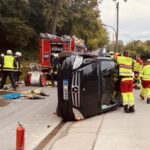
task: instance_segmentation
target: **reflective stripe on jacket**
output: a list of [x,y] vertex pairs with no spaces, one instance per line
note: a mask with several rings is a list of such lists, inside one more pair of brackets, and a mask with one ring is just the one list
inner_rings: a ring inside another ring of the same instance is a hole
[[147,66],[144,66],[140,74],[140,77],[142,77],[142,80],[150,80],[150,65],[145,65]]
[[10,55],[5,55],[4,57],[4,61],[3,70],[13,70],[14,68],[14,56]]
[[129,57],[122,56],[118,56],[117,58],[117,62],[119,67],[119,75],[122,76],[131,76],[129,77],[133,76],[133,70],[132,72],[133,63],[133,59]]

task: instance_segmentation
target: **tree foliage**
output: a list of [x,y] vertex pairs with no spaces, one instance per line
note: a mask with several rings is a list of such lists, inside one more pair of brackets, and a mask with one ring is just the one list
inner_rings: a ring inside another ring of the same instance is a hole
[[33,28],[31,28],[28,24],[29,15],[30,9],[27,2],[23,0],[1,0],[0,3],[0,31],[1,35],[0,40],[0,49],[3,50],[7,49],[8,48],[14,49],[14,50],[27,48],[31,43],[35,41],[36,34]]
[[139,40],[135,41],[133,41],[128,43],[125,48],[130,50],[131,52],[131,54],[134,58],[136,55],[140,55],[143,59],[147,59],[150,58],[150,40],[148,40],[144,42],[143,42]]
[[108,41],[108,38],[106,30],[105,30],[101,24],[100,16],[100,12],[98,8],[98,1],[96,0],[88,0],[90,1],[84,0],[78,0],[74,1],[70,0],[68,3],[68,0],[64,0],[62,4],[62,9],[61,7],[63,13],[61,14],[60,15],[59,20],[57,33],[60,34],[76,35],[81,38],[85,40],[86,44],[89,45],[89,48],[94,49],[95,49],[98,47],[104,46]]
[[105,45],[108,41],[108,35],[106,31],[101,24],[100,15],[100,11],[98,5],[99,0],[41,0],[0,0],[0,30],[1,34],[0,41],[0,49],[12,48],[13,49],[21,49],[24,51],[28,51],[31,49],[37,49],[38,45],[38,37],[40,32],[48,32],[55,33],[60,36],[63,35],[75,35],[78,37],[83,39],[91,50]]
[[8,18],[4,17],[6,18],[0,18],[0,31],[1,35],[0,42],[0,47],[4,47],[6,50],[6,48],[10,48],[14,49],[19,48],[19,49],[24,48],[29,45],[30,41],[30,40],[34,38],[35,34],[34,30],[18,19],[16,18]]

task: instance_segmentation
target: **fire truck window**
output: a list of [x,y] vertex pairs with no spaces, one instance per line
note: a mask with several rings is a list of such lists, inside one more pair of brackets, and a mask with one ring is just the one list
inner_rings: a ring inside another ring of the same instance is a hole
[[114,99],[113,100],[114,86],[114,81],[115,67],[115,63],[112,61],[102,61],[101,64],[101,86],[100,91],[101,89],[101,103],[102,109],[106,109],[113,106],[116,103]]
[[58,45],[52,44],[51,45],[51,52],[54,53],[60,53],[63,49],[63,45],[61,44],[56,44]]

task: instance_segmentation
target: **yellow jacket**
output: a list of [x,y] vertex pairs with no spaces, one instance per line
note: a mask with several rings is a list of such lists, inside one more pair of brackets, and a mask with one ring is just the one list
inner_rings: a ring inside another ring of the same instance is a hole
[[146,65],[146,67],[145,65],[140,73],[140,76],[142,79],[143,80],[149,81],[150,79],[150,65]]
[[3,70],[13,70],[14,68],[14,56],[10,55],[5,55],[4,58]]
[[133,59],[129,57],[122,56],[118,56],[117,59],[117,63],[119,67],[119,76],[121,76],[132,77],[133,75],[133,70],[132,72],[133,66]]

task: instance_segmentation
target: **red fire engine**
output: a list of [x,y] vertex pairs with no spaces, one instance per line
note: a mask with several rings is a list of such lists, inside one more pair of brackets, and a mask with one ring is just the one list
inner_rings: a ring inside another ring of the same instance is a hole
[[59,53],[63,51],[63,39],[60,37],[53,35],[51,35],[47,33],[42,33],[41,32],[39,41],[40,47],[40,65],[42,66],[42,70],[45,70],[46,71],[50,69],[52,61],[52,56],[56,57],[56,55],[57,57]]
[[68,36],[64,35],[66,36],[63,36],[64,48],[64,50],[69,51],[78,52],[82,52],[83,49],[85,49],[85,45],[83,40],[76,37],[77,36],[71,36],[73,37]]
[[[41,33],[40,36],[39,40],[40,52],[40,64],[44,72],[48,72],[51,68],[51,66],[55,66],[58,63],[58,56],[60,52],[64,51],[81,52],[82,49],[83,51],[84,45],[84,41],[80,39],[79,39],[75,36],[70,37],[65,35],[61,37],[59,37],[55,35],[51,35],[47,33]],[[55,62],[55,65],[54,64]]]

